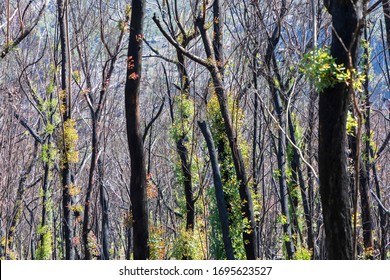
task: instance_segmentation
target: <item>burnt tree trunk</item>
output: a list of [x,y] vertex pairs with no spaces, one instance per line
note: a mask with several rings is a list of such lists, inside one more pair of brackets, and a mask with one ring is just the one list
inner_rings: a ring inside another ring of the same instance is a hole
[[218,158],[213,139],[209,128],[206,122],[198,122],[199,126],[206,141],[210,157],[213,173],[213,178],[216,197],[218,210],[220,219],[224,245],[225,249],[226,256],[228,260],[234,260],[234,251],[232,245],[231,239],[229,233],[229,225],[228,212],[226,206],[225,198],[223,190],[221,175],[219,167]]
[[102,215],[101,225],[102,227],[101,232],[102,230],[102,245],[101,260],[110,260],[110,236],[109,231],[110,233],[109,220],[109,205],[108,192],[104,184],[103,179],[104,172],[103,171],[103,163],[100,157],[97,162],[98,172],[98,181],[100,196],[100,200]]
[[[195,202],[193,196],[192,184],[191,163],[189,156],[189,152],[186,144],[188,137],[187,132],[185,132],[181,135],[180,135],[176,142],[176,148],[180,159],[181,165],[182,174],[184,179],[184,188],[186,203],[186,230],[194,230],[195,222]],[[185,98],[189,98],[189,94],[190,86],[188,75],[185,65],[185,61],[184,54],[179,50],[177,50],[178,65],[178,69],[180,77],[181,83],[181,94],[185,94]],[[186,35],[183,44],[184,49],[189,42]],[[183,118],[188,118],[188,116],[179,116]]]
[[[320,190],[328,255],[328,259],[353,259],[351,217],[351,207],[348,196],[349,182],[347,167],[346,142],[346,122],[348,109],[350,104],[351,90],[345,83],[340,83],[325,89],[320,93],[319,104],[319,168]],[[357,50],[363,17],[364,0],[353,1],[328,0],[324,2],[332,17],[333,31],[332,35],[331,54],[336,60],[337,64],[343,64],[348,68],[356,68]]]
[[[63,135],[63,145],[62,149],[63,163],[61,167],[62,202],[63,214],[62,222],[63,224],[63,231],[65,243],[65,259],[70,260],[75,259],[75,252],[73,244],[73,220],[71,207],[72,203],[72,198],[70,193],[70,189],[72,184],[70,163],[67,157],[68,151],[65,141],[65,135]],[[63,97],[61,101],[63,106],[62,121],[63,126],[67,121],[71,119],[71,104],[70,100],[71,92],[70,85],[67,79],[68,71],[72,71],[68,68],[69,61],[68,52],[69,54],[67,39],[67,25],[66,20],[67,8],[64,0],[57,0],[58,10],[59,34],[60,39],[61,55],[61,76],[60,80],[62,93]],[[63,134],[65,132],[63,128]]]
[[148,226],[148,209],[146,191],[146,179],[145,160],[142,135],[140,128],[140,116],[139,99],[142,62],[143,23],[145,11],[145,0],[132,0],[132,13],[130,27],[130,33],[127,58],[128,60],[128,67],[126,76],[125,95],[126,123],[127,135],[131,161],[130,197],[131,203],[131,216],[133,223],[133,233],[134,259],[147,259],[149,255],[148,242],[149,235]]

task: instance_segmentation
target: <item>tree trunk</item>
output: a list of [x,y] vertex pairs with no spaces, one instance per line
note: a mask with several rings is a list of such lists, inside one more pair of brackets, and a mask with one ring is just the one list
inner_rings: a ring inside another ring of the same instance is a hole
[[228,214],[225,201],[220,170],[219,168],[218,157],[215,148],[214,142],[209,128],[206,122],[198,122],[200,128],[205,138],[209,152],[211,164],[212,165],[214,185],[217,203],[218,210],[221,223],[222,232],[226,255],[228,260],[234,260],[234,251],[232,246],[231,239],[229,233],[229,225]]
[[101,158],[99,158],[97,163],[98,167],[98,180],[100,196],[100,200],[102,215],[102,238],[101,236],[102,242],[102,248],[101,259],[104,260],[109,260],[110,258],[110,237],[109,230],[110,232],[109,223],[109,209],[108,192],[103,182],[103,163]]
[[188,150],[185,144],[186,140],[186,136],[182,135],[177,142],[176,146],[180,159],[181,164],[181,168],[184,180],[184,187],[186,203],[186,231],[193,231],[195,222],[195,202],[193,198],[192,183],[191,168],[191,164],[189,158]]
[[94,181],[95,171],[97,163],[98,153],[98,144],[97,121],[97,117],[95,113],[91,107],[92,128],[92,132],[91,147],[92,148],[91,155],[91,164],[89,173],[88,184],[86,194],[84,209],[84,215],[82,231],[82,235],[84,251],[84,257],[86,260],[90,260],[93,258],[89,244],[88,235],[90,230],[89,227],[90,221],[89,223],[90,218],[91,198]]
[[[340,83],[326,89],[320,94],[319,105],[319,169],[320,189],[327,246],[329,259],[353,259],[351,217],[351,207],[348,196],[349,180],[347,168],[346,145],[346,124],[347,114],[350,103],[351,89],[344,83]],[[356,68],[357,48],[359,41],[359,35],[363,17],[363,0],[352,1],[328,0],[324,2],[332,18],[333,28],[331,50],[331,54],[336,60],[337,64],[343,64],[348,68]],[[350,62],[350,56],[352,60],[352,66]]]
[[131,217],[133,221],[133,231],[134,259],[147,259],[149,255],[148,242],[149,235],[148,226],[148,209],[146,191],[146,178],[145,161],[142,136],[140,129],[140,115],[139,100],[142,63],[143,24],[145,0],[132,0],[132,13],[130,27],[130,33],[128,51],[128,65],[125,89],[126,129],[127,128],[128,145],[130,153],[131,163],[130,197],[131,203]]
[[[179,136],[176,142],[176,148],[180,159],[183,178],[184,188],[186,203],[186,230],[189,231],[189,230],[193,231],[195,224],[195,202],[193,196],[192,184],[191,163],[189,157],[189,153],[187,148],[185,144],[188,137],[186,132]],[[177,50],[178,66],[181,84],[181,94],[185,94],[185,98],[189,98],[189,94],[190,86],[188,75],[185,65],[185,61],[184,54],[179,50]],[[184,49],[187,46],[188,42],[183,42]],[[182,118],[188,118],[188,116],[179,116]]]
[[[61,171],[62,198],[63,216],[63,231],[65,242],[65,259],[70,260],[75,259],[75,253],[73,244],[73,220],[71,208],[72,202],[72,198],[69,191],[72,184],[70,164],[67,156],[68,154],[68,148],[65,142],[64,127],[63,129],[63,148],[62,152],[63,160]],[[59,30],[61,53],[61,89],[63,97],[62,100],[63,109],[62,116],[62,126],[71,118],[71,104],[70,99],[71,93],[70,84],[67,80],[68,71],[72,69],[68,69],[69,59],[68,55],[70,51],[68,48],[68,33],[66,20],[67,8],[64,0],[57,0],[58,10],[58,14]]]
[[[388,218],[382,208],[378,207],[379,214],[380,218],[381,236],[381,259],[385,259],[387,258],[386,254],[387,234],[389,231],[388,226],[389,222]],[[385,23],[388,56],[390,57],[390,0],[382,0],[383,11],[384,15]],[[379,184],[375,163],[372,166],[375,181],[376,191],[378,198],[381,197]],[[388,62],[385,63],[388,65]],[[386,69],[388,70],[388,66]]]
[[[288,204],[288,190],[287,186],[286,163],[287,159],[286,148],[286,137],[280,128],[278,131],[277,148],[277,159],[278,169],[280,173],[279,176],[279,184],[280,198],[282,214],[285,218],[285,222],[283,223],[284,241],[287,253],[288,259],[293,259],[295,250],[292,236],[291,221]],[[285,131],[286,125],[284,114],[281,108],[281,104],[278,93],[274,91],[274,104],[278,118],[279,124]]]

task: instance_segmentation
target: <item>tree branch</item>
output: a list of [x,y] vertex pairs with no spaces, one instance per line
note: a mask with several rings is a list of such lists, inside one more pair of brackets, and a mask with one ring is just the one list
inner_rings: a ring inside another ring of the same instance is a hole
[[27,129],[30,134],[38,143],[43,144],[44,142],[44,140],[40,137],[36,131],[27,124],[27,120],[22,117],[15,112],[14,114],[15,118],[19,121],[21,125]]
[[159,109],[156,115],[156,117],[155,115],[147,125],[145,128],[143,136],[143,142],[145,142],[146,137],[148,133],[148,132],[153,124],[158,118],[162,112],[163,108],[165,104],[165,96],[162,101],[162,104],[161,104]]
[[153,20],[156,24],[158,28],[163,35],[169,42],[172,46],[179,50],[187,57],[197,63],[202,65],[206,67],[208,67],[210,66],[208,62],[204,59],[200,57],[193,54],[184,48],[162,28],[161,24],[158,18],[157,18],[155,14],[153,17]]

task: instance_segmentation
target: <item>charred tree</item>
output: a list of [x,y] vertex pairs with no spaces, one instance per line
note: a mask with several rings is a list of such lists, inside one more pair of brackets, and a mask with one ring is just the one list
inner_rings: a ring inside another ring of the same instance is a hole
[[219,167],[218,158],[213,139],[209,128],[206,122],[198,122],[199,126],[206,141],[210,157],[213,173],[213,178],[217,204],[221,225],[224,245],[227,259],[230,260],[234,260],[234,251],[232,245],[231,239],[229,235],[229,225],[228,212],[226,206],[225,198],[222,184],[221,173]]
[[[346,120],[352,92],[351,87],[344,83],[339,83],[325,89],[320,93],[319,104],[319,168],[320,190],[328,255],[328,259],[353,259],[351,216],[351,207],[348,196],[349,182],[347,167],[346,144]],[[337,64],[344,64],[349,70],[356,67],[357,54],[360,32],[363,23],[364,1],[327,0],[324,5],[332,16],[333,33],[332,33],[331,56],[336,59]]]
[[61,174],[62,196],[62,201],[63,215],[62,222],[65,245],[65,259],[70,260],[75,259],[75,252],[73,244],[73,222],[74,220],[72,214],[72,197],[69,189],[72,187],[71,169],[69,155],[70,152],[65,133],[65,126],[68,121],[71,121],[71,86],[69,76],[70,78],[70,59],[69,55],[70,53],[69,46],[67,14],[68,4],[65,0],[57,0],[59,30],[60,52],[61,61],[60,62],[60,86],[61,90],[60,97],[61,102],[62,132],[62,153]]
[[142,60],[143,24],[145,12],[145,0],[132,0],[132,12],[130,26],[130,33],[127,58],[128,64],[126,77],[125,94],[126,126],[131,163],[130,197],[131,203],[131,216],[133,223],[133,233],[134,259],[147,259],[149,254],[148,243],[149,234],[148,227],[148,209],[146,191],[146,180],[145,159],[142,135],[140,127],[140,109],[139,102]]

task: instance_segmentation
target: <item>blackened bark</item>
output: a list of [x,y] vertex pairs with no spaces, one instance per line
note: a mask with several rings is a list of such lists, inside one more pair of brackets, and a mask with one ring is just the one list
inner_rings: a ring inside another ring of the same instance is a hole
[[[363,161],[361,164],[360,179],[360,186],[359,190],[360,194],[360,199],[362,215],[361,214],[363,233],[363,240],[364,246],[367,252],[370,252],[373,248],[373,223],[371,213],[371,202],[369,192],[370,187],[369,184],[369,169],[367,169],[367,161]],[[370,258],[374,257],[371,254],[369,257]]]
[[[363,63],[365,68],[366,81],[364,83],[364,100],[365,108],[367,108],[363,114],[365,130],[366,137],[365,138],[363,151],[364,155],[361,159],[360,170],[360,182],[359,186],[361,207],[362,215],[363,239],[365,250],[368,252],[373,252],[373,224],[371,212],[370,189],[370,142],[371,140],[370,109],[369,78],[369,52],[367,48],[365,48],[364,53],[366,57]],[[367,41],[367,29],[365,26],[364,37]],[[373,255],[369,253],[369,258],[373,260]]]
[[[292,236],[291,221],[288,204],[288,191],[287,186],[286,163],[287,159],[286,148],[286,138],[284,134],[281,129],[278,130],[277,149],[277,161],[279,172],[279,182],[280,200],[282,213],[285,217],[285,222],[283,225],[283,231],[285,235],[284,240],[288,259],[293,259],[295,250]],[[286,123],[279,96],[277,92],[274,92],[274,105],[277,116],[279,121],[279,125],[284,128],[286,127]]]
[[258,91],[257,70],[256,70],[258,66],[257,59],[257,53],[256,51],[253,55],[253,83],[255,91],[254,92],[254,102],[253,123],[253,127],[252,150],[252,163],[253,181],[253,185],[254,191],[257,195],[258,191],[258,166],[257,162],[258,162],[257,158],[258,128],[258,117],[259,99],[257,89]]
[[234,251],[232,246],[231,239],[229,233],[229,225],[228,212],[226,206],[222,183],[221,175],[219,167],[218,158],[215,147],[210,130],[206,122],[198,122],[199,126],[206,141],[210,157],[211,165],[212,165],[214,185],[217,203],[218,210],[221,224],[223,239],[227,260],[234,260]]
[[185,146],[186,136],[182,136],[176,143],[178,153],[180,158],[181,166],[184,182],[184,187],[186,203],[186,230],[193,230],[195,222],[195,202],[193,196],[192,185],[191,164],[189,160],[189,156],[187,147]]
[[[183,178],[184,188],[186,203],[186,230],[194,230],[195,222],[195,202],[193,196],[192,184],[191,163],[189,158],[189,154],[186,144],[188,138],[187,133],[183,132],[183,133],[176,142],[176,148],[180,159]],[[181,94],[185,94],[185,98],[189,98],[189,94],[190,86],[188,74],[185,65],[185,61],[184,54],[179,50],[177,50],[178,66],[179,73],[181,82]],[[188,42],[184,41],[182,46],[186,49]],[[183,118],[188,118],[188,116],[180,116]]]
[[101,236],[102,241],[102,245],[101,260],[110,260],[110,236],[109,231],[110,233],[109,220],[109,207],[108,192],[103,182],[103,163],[101,158],[99,158],[97,163],[98,167],[98,181],[100,196],[100,200],[102,215],[102,238]]
[[[351,92],[346,83],[339,83],[334,86],[327,88],[320,94],[319,103],[319,169],[320,189],[327,246],[329,259],[353,259],[353,254],[352,246],[351,207],[348,196],[349,180],[347,168],[346,145],[346,122]],[[363,16],[363,0],[352,1],[330,0],[325,3],[329,12],[332,16],[333,29],[331,49],[331,54],[336,60],[337,64],[343,64],[348,68],[356,68],[357,49]]]
[[215,55],[215,60],[222,75],[223,75],[223,69],[224,69],[223,65],[224,61],[223,52],[223,31],[224,17],[224,13],[222,9],[222,5],[221,0],[214,0],[213,7],[213,22],[214,36],[212,42]]
[[143,145],[142,134],[140,128],[140,115],[139,100],[142,63],[143,24],[145,9],[145,0],[132,0],[132,14],[130,26],[130,33],[128,51],[128,65],[125,89],[126,128],[127,129],[128,145],[130,153],[131,163],[130,197],[131,203],[131,212],[133,223],[133,231],[134,259],[147,259],[149,255],[148,242],[149,235],[148,226],[148,209],[146,191],[146,180],[145,159]]
[[98,153],[98,149],[97,151],[98,146],[97,123],[97,117],[95,112],[91,108],[92,128],[92,141],[91,146],[92,148],[90,172],[89,173],[88,186],[87,188],[84,209],[84,217],[83,221],[82,234],[84,250],[84,258],[87,260],[91,260],[93,256],[92,257],[91,249],[89,245],[88,235],[90,230],[89,227],[91,199],[91,196],[94,183],[94,178],[97,161]]
[[[71,171],[69,161],[67,158],[68,151],[65,143],[65,139],[63,139],[63,162],[61,170],[62,199],[63,215],[63,231],[65,243],[65,259],[70,260],[75,259],[75,253],[73,244],[73,220],[71,208],[72,200],[69,190],[72,184],[71,175]],[[64,96],[62,100],[63,107],[62,118],[63,125],[71,117],[70,110],[70,103],[68,98],[71,94],[71,90],[67,84],[67,66],[69,58],[68,56],[67,43],[66,16],[65,0],[58,0],[57,3],[58,12],[59,32],[61,52],[61,90]]]

